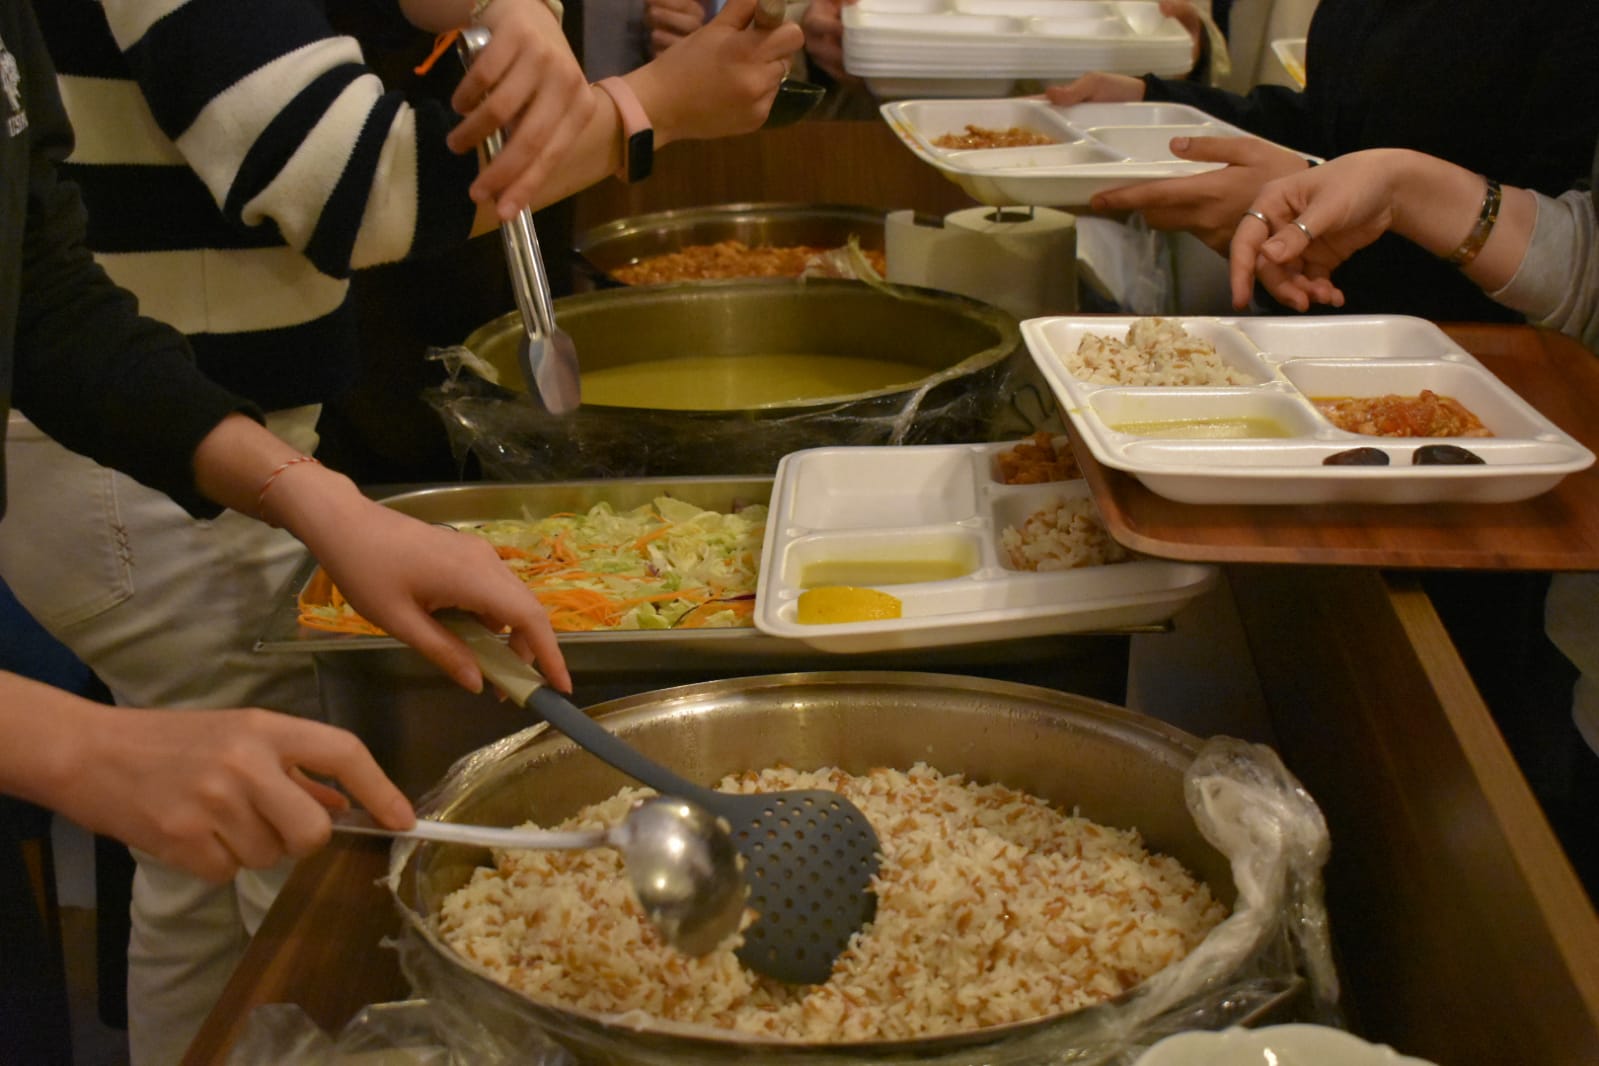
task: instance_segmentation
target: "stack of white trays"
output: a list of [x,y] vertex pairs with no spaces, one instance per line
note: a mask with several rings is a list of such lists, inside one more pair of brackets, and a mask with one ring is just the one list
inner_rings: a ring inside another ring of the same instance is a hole
[[1018,81],[1064,81],[1093,71],[1180,76],[1192,66],[1192,39],[1178,21],[1162,15],[1154,0],[859,0],[842,11],[844,66],[848,72],[862,78],[879,97],[934,96],[1005,96],[1016,90]]

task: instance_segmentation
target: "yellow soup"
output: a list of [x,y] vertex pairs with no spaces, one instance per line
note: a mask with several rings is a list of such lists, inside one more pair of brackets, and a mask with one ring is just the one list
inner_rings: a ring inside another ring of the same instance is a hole
[[929,375],[928,368],[893,361],[858,357],[799,354],[760,354],[752,355],[712,355],[648,361],[584,372],[580,378],[584,404],[680,410],[741,410],[867,392],[905,385]]
[[889,585],[954,579],[970,573],[975,569],[975,561],[950,557],[946,558],[875,560],[828,559],[809,563],[802,568],[799,585],[804,588],[835,585]]
[[1109,428],[1118,432],[1141,436],[1172,439],[1224,439],[1285,438],[1293,435],[1285,425],[1275,419],[1255,417],[1165,420],[1155,421],[1113,423]]

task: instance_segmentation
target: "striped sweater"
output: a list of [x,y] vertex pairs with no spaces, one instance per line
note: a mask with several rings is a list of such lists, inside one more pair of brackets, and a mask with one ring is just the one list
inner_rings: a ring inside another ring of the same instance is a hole
[[202,368],[214,379],[270,410],[327,400],[348,383],[359,363],[348,279],[352,270],[434,252],[468,238],[475,209],[466,194],[477,161],[448,151],[443,139],[456,117],[441,103],[389,93],[363,61],[357,41],[334,33],[318,0],[44,0],[34,6],[59,73],[60,91],[78,138],[63,174],[80,185],[90,213],[88,243],[112,278],[140,296],[141,310],[187,333]]

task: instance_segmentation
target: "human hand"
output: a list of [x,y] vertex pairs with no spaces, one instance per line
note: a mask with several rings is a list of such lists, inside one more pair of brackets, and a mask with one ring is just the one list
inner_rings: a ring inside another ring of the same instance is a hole
[[859,80],[845,71],[842,38],[842,7],[852,4],[857,0],[810,0],[800,21],[805,41],[804,46],[811,63],[838,82],[851,83]]
[[706,22],[706,11],[699,0],[644,0],[644,22],[649,31],[649,48],[651,57],[658,56],[667,49],[683,40]]
[[757,0],[729,0],[715,18],[646,65],[626,76],[657,129],[657,144],[676,139],[704,139],[752,132],[766,119],[779,84],[789,68],[788,57],[802,48],[803,33],[798,25],[786,22],[767,31],[751,25]]
[[1355,153],[1266,184],[1239,221],[1229,252],[1229,273],[1233,304],[1239,308],[1247,307],[1256,275],[1275,299],[1299,311],[1308,310],[1312,302],[1342,307],[1344,295],[1329,279],[1333,270],[1356,251],[1376,240],[1394,224],[1395,212],[1393,153],[1380,150]]
[[335,778],[382,825],[401,830],[415,823],[411,806],[355,735],[331,725],[263,710],[149,710],[90,705],[74,713],[75,724],[69,787],[58,789],[48,804],[84,827],[116,838],[209,881],[221,884],[243,868],[267,868],[288,857],[301,858],[327,843],[331,833],[330,812],[349,807],[345,794],[308,776],[314,774]]
[[1160,0],[1158,7],[1162,15],[1176,19],[1188,33],[1192,41],[1191,58],[1197,64],[1203,53],[1204,43],[1207,33],[1202,17],[1197,7],[1189,0]]
[[1100,72],[1092,72],[1063,85],[1050,85],[1045,87],[1045,94],[1052,104],[1066,106],[1087,102],[1135,102],[1144,100],[1146,86],[1140,78],[1125,75]]
[[432,617],[436,611],[452,606],[470,612],[496,633],[509,629],[511,647],[526,661],[535,661],[549,682],[562,691],[571,691],[571,679],[545,610],[531,590],[501,560],[493,546],[480,537],[420,521],[363,497],[321,509],[311,529],[303,523],[285,524],[305,542],[343,594],[360,613],[394,637],[411,645],[471,692],[482,689],[482,674],[469,647]]
[[1256,137],[1181,137],[1172,139],[1171,149],[1179,159],[1227,164],[1223,167],[1197,174],[1138,183],[1095,195],[1089,205],[1094,213],[1140,212],[1150,227],[1159,230],[1182,230],[1191,232],[1220,254],[1226,255],[1235,228],[1252,199],[1266,182],[1287,174],[1303,171],[1309,166],[1304,157]]
[[472,151],[497,129],[503,131],[503,144],[495,159],[485,167],[469,189],[474,201],[493,204],[500,219],[511,218],[530,202],[517,188],[536,188],[572,146],[599,106],[554,14],[544,0],[495,0],[482,15],[482,24],[491,31],[491,40],[472,62],[452,96],[451,106],[465,117],[448,135],[447,144],[456,152]]

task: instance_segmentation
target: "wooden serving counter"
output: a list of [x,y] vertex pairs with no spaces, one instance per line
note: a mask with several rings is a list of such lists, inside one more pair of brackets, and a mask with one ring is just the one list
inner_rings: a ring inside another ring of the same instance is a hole
[[[1561,492],[1481,534],[1471,532],[1485,515],[1510,514],[1487,508],[1455,521],[1445,507],[1405,521],[1415,532],[1441,520],[1459,536],[1447,543],[1374,534],[1370,514],[1329,531],[1264,508],[1183,508],[1148,494],[1132,479],[1096,467],[1090,483],[1118,532],[1152,553],[1223,561],[1247,648],[1212,666],[1257,677],[1278,750],[1324,809],[1334,845],[1325,884],[1346,1004],[1357,1032],[1445,1066],[1504,1063],[1585,1066],[1599,1061],[1599,921],[1432,604],[1413,575],[1374,568],[1419,565],[1599,569],[1599,472],[1568,479]],[[377,881],[387,868],[385,842],[341,838],[297,867],[186,1057],[187,1066],[220,1066],[259,1004],[297,1002],[321,1027],[335,1032],[366,1004],[403,999],[408,991],[383,938],[398,928],[397,914]],[[653,182],[627,189],[610,183],[579,200],[579,225],[676,206],[747,200],[863,203],[941,212],[963,205],[964,197],[912,158],[881,123],[807,123],[690,152],[677,146],[662,154]],[[1532,329],[1457,332],[1475,354],[1566,429],[1593,447],[1599,424],[1599,367]]]

